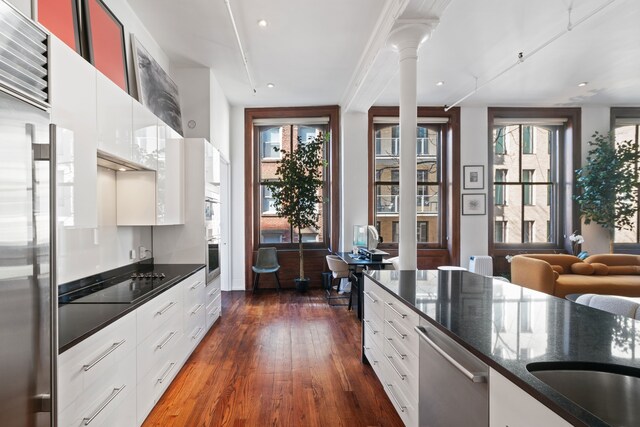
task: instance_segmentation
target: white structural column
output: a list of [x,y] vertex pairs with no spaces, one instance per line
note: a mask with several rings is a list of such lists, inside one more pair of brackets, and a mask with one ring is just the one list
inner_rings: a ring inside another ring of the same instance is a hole
[[405,23],[399,21],[399,26],[390,33],[389,44],[399,52],[400,83],[399,116],[400,133],[399,196],[400,201],[399,212],[399,262],[400,270],[415,270],[417,266],[417,236],[416,232],[417,212],[416,203],[417,189],[416,140],[417,116],[417,70],[418,50],[420,46],[429,36],[437,21],[431,20],[412,20]]

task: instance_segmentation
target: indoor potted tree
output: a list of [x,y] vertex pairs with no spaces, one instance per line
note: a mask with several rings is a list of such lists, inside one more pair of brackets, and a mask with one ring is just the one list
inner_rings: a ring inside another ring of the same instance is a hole
[[302,231],[306,228],[316,228],[320,217],[320,211],[317,205],[322,202],[323,170],[326,165],[324,158],[324,144],[327,140],[327,136],[321,133],[311,140],[303,141],[298,137],[296,147],[290,152],[283,149],[276,149],[283,154],[276,170],[278,181],[265,185],[271,190],[275,208],[277,215],[285,218],[298,233],[299,269],[299,276],[295,280],[297,289],[303,291],[307,290],[310,279],[305,276]]
[[576,170],[578,191],[574,198],[580,206],[581,214],[586,225],[593,221],[609,231],[610,251],[613,254],[614,236],[615,229],[622,230],[631,228],[638,208],[637,202],[638,186],[636,167],[640,158],[636,144],[631,141],[616,141],[613,134],[601,134],[596,131],[588,145],[594,147],[589,151],[585,167]]

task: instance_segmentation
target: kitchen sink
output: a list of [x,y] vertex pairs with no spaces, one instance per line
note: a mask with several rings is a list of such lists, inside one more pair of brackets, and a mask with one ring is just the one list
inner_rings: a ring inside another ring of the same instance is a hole
[[536,377],[583,408],[612,426],[640,426],[640,406],[638,402],[640,398],[640,369],[611,364],[604,364],[584,362],[542,362],[528,364],[527,369]]

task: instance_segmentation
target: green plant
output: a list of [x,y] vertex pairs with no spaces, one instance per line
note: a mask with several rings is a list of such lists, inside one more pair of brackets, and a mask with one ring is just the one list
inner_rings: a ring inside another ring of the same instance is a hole
[[278,181],[265,185],[271,190],[276,213],[287,220],[293,228],[298,230],[299,268],[299,279],[305,279],[304,270],[304,260],[302,234],[304,228],[317,228],[320,215],[318,204],[322,203],[323,171],[327,163],[324,159],[324,145],[328,140],[326,135],[321,133],[311,140],[303,142],[299,136],[296,147],[290,152],[283,149],[276,149],[283,154],[276,170]]
[[610,252],[613,252],[614,230],[631,229],[638,208],[637,204],[638,186],[636,167],[640,159],[637,144],[631,141],[616,141],[613,134],[601,134],[596,131],[588,145],[593,147],[588,153],[586,165],[576,171],[578,193],[573,197],[579,204],[586,225],[593,221],[608,230],[610,239]]

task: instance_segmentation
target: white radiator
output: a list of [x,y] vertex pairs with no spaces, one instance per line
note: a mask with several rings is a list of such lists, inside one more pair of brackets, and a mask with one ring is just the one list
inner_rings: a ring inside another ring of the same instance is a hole
[[493,276],[493,264],[491,256],[471,256],[470,258],[469,271],[482,275],[487,276]]

